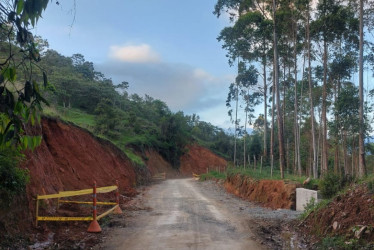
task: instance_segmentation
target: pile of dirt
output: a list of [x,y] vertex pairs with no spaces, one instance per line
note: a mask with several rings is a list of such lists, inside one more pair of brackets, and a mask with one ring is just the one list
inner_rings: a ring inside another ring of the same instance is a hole
[[206,173],[208,169],[213,170],[224,171],[227,166],[227,161],[221,157],[218,156],[208,149],[198,145],[194,144],[187,147],[188,152],[181,157],[180,162],[180,171],[182,175],[190,177],[192,173],[199,174]]
[[296,205],[296,188],[300,186],[300,184],[294,183],[287,183],[282,180],[255,180],[250,177],[238,174],[234,175],[228,176],[224,184],[224,186],[228,192],[232,193],[246,200],[260,203],[262,206],[267,207],[274,209],[295,209]]
[[316,211],[310,213],[300,226],[305,235],[313,235],[314,241],[318,241],[322,238],[329,236],[343,236],[347,239],[360,239],[374,244],[374,194],[368,191],[366,185],[357,185],[351,187],[348,191],[341,195],[336,196],[328,205]]

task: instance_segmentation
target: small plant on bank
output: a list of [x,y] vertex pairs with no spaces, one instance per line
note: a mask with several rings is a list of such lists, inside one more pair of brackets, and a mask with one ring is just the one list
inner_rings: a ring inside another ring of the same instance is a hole
[[305,220],[312,212],[316,212],[318,210],[326,207],[331,201],[332,200],[323,200],[317,203],[315,199],[313,198],[305,205],[305,209],[304,211],[300,216],[300,220]]
[[210,172],[203,174],[200,175],[200,180],[203,181],[211,179],[226,179],[226,173],[222,173],[217,171],[210,171]]
[[374,179],[370,180],[369,180],[367,184],[368,190],[371,194],[374,194]]
[[29,175],[27,170],[22,169],[18,167],[19,162],[21,161],[23,156],[18,150],[11,148],[7,148],[5,149],[0,149],[0,207],[5,207],[9,205],[14,196],[24,191],[29,180]]
[[342,188],[343,187],[341,178],[337,175],[330,172],[327,175],[322,178],[319,184],[319,186],[321,193],[324,198],[330,198],[337,194]]

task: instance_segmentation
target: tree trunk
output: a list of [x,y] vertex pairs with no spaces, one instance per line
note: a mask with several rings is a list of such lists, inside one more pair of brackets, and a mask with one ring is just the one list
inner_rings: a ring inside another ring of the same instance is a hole
[[[247,129],[246,131],[247,125],[247,120],[248,112],[246,108],[245,113],[246,117],[245,118],[245,130],[243,140],[243,152],[244,150],[243,155],[244,161],[243,163],[245,169],[246,166],[246,141]],[[249,95],[249,91],[248,89],[248,93]]]
[[268,131],[267,120],[267,88],[266,71],[266,59],[264,59],[263,66],[264,85],[264,123],[264,142],[263,151],[263,155],[266,161],[267,155],[267,135]]
[[313,160],[312,164],[313,174],[313,178],[317,179],[318,178],[318,174],[317,157],[318,157],[316,144],[316,140],[314,124],[314,119],[315,119],[314,115],[313,94],[313,87],[311,77],[312,72],[311,71],[311,50],[310,29],[310,15],[309,10],[310,6],[308,4],[307,11],[307,40],[308,52],[307,50],[308,58],[308,77],[309,93],[310,105],[311,127],[312,142],[313,154]]
[[347,159],[347,142],[346,144],[347,136],[347,131],[343,131],[343,155],[344,159],[343,163],[344,169],[344,176],[348,176],[349,174]]
[[273,28],[273,37],[274,59],[274,82],[276,87],[277,115],[278,130],[279,152],[279,158],[281,177],[283,180],[284,176],[285,159],[284,152],[284,147],[283,126],[283,118],[282,111],[280,107],[279,78],[278,52],[277,43],[277,39],[276,16],[276,0],[273,0],[273,19],[274,23]]
[[[334,173],[337,174],[338,174],[339,164],[339,134],[338,129],[336,129],[335,136],[335,144],[334,161]],[[334,84],[334,102],[337,102],[337,84]],[[339,118],[336,112],[335,117],[335,126],[338,126],[339,122]]]
[[359,55],[359,157],[358,176],[361,178],[365,176],[366,176],[367,172],[366,167],[365,156],[364,141],[365,137],[364,132],[364,111],[363,107],[364,103],[363,90],[363,46],[364,42],[363,23],[363,9],[364,1],[360,0],[360,32]]
[[294,38],[294,79],[295,77],[294,86],[294,94],[295,98],[294,103],[294,157],[295,169],[297,166],[297,172],[300,177],[301,175],[301,165],[299,161],[300,157],[299,156],[300,152],[299,143],[299,138],[298,113],[298,94],[297,89],[298,91],[297,84],[297,36],[296,38],[297,23],[295,23]]
[[326,174],[328,170],[328,151],[327,130],[327,69],[328,47],[326,39],[326,37],[324,37],[324,46],[323,65],[324,69],[323,82],[322,104],[322,163],[321,168],[322,176]]
[[[271,138],[270,147],[271,165],[271,175],[274,165],[274,129],[274,121],[275,111],[274,113],[275,105],[275,87],[274,74],[273,75],[273,80],[272,97],[272,101],[271,124]],[[274,73],[274,69],[273,72]]]
[[237,140],[237,129],[238,123],[237,119],[238,107],[238,89],[239,85],[237,82],[236,91],[236,106],[235,123],[235,131],[234,148],[234,167],[236,167],[236,156]]

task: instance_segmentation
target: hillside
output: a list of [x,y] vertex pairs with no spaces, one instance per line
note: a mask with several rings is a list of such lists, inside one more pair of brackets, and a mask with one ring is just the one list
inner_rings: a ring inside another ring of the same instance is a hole
[[[198,172],[209,167],[214,163],[224,168],[227,164],[225,160],[213,154],[209,150],[197,145],[190,146],[191,150],[185,155],[182,161],[181,171],[176,169],[154,150],[150,150],[145,153],[137,152],[146,161],[146,166],[140,166],[135,164],[116,146],[107,140],[96,137],[88,131],[72,124],[55,119],[43,118],[40,127],[32,132],[36,134],[41,133],[43,138],[40,146],[33,151],[25,151],[26,159],[22,164],[29,172],[30,180],[26,187],[26,193],[21,193],[8,208],[1,209],[0,224],[0,230],[8,234],[2,234],[1,237],[16,237],[21,234],[21,240],[36,233],[33,226],[35,218],[35,198],[37,194],[52,194],[61,191],[86,189],[92,187],[92,182],[96,181],[98,186],[104,186],[113,185],[117,179],[120,186],[121,204],[136,193],[135,188],[142,184],[150,183],[151,176],[159,172],[166,172],[168,177],[190,177],[193,172]],[[59,225],[53,224],[43,224],[42,236],[49,231],[48,227],[52,226],[54,231],[59,231]],[[52,200],[46,203],[45,209],[49,210],[53,208],[54,204]],[[198,159],[201,155],[196,155],[195,150],[204,154],[205,158],[199,163]],[[186,169],[183,165],[194,166]],[[86,227],[85,222],[80,226]],[[40,228],[36,231],[41,233]]]

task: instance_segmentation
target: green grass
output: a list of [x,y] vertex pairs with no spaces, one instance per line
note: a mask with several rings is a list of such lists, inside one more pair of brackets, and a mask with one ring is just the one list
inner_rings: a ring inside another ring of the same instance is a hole
[[142,158],[135,154],[131,149],[127,148],[124,150],[123,150],[124,152],[131,161],[133,163],[138,166],[143,167],[145,166],[145,164],[142,159]]
[[79,109],[73,108],[67,109],[66,107],[65,109],[61,107],[51,107],[53,106],[47,107],[48,106],[44,107],[43,108],[43,114],[47,116],[60,118],[62,120],[70,122],[80,127],[87,129],[92,132],[95,124],[95,116],[91,114],[89,114]]
[[[248,176],[254,179],[259,180],[263,179],[274,180],[282,180],[280,170],[278,169],[274,169],[272,174],[271,171],[270,166],[262,167],[261,171],[259,167],[255,170],[252,168],[229,168],[227,171],[227,175],[242,174],[240,175]],[[283,180],[288,181],[296,182],[301,184],[309,177],[303,176],[299,177],[299,176],[286,173],[284,174],[284,178]],[[311,179],[310,184],[309,182],[308,186],[318,186],[318,180]]]
[[226,173],[224,173],[216,171],[210,171],[210,172],[203,174],[200,175],[200,180],[203,181],[211,179],[226,179]]
[[[43,114],[50,117],[55,117],[61,119],[61,120],[70,122],[78,126],[86,129],[93,133],[95,124],[95,115],[89,114],[79,109],[73,108],[68,109],[66,108],[50,106],[51,107],[45,106],[43,109]],[[102,138],[111,142],[121,149],[126,155],[130,160],[133,163],[137,166],[143,167],[145,164],[142,159],[142,158],[135,154],[131,149],[125,146],[131,143],[140,142],[147,139],[139,136],[130,137],[130,136],[124,137],[117,141],[106,137],[101,135],[95,134],[98,137]]]

